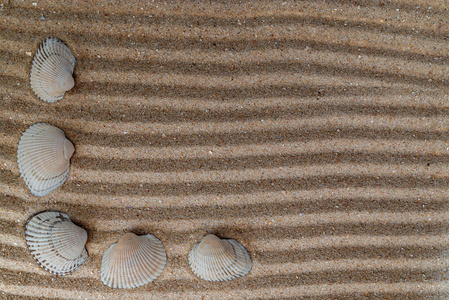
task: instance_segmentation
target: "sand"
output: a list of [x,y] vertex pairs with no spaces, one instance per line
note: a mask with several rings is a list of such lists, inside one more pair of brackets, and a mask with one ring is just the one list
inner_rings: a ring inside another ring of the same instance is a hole
[[[1,147],[0,218],[0,299],[410,299],[445,299],[449,297],[448,278],[449,121],[448,86],[448,27],[449,13],[446,1],[239,1],[129,1],[118,4],[113,1],[0,1],[0,143]],[[88,231],[89,260],[70,276],[53,276],[37,266],[26,246],[23,232],[27,218],[43,210],[63,211]],[[16,159],[17,145],[24,130],[41,121],[61,127],[76,147],[69,178],[60,188],[45,197],[32,196],[20,176]],[[103,252],[123,234],[130,231],[140,234],[152,233],[162,241],[169,259],[165,270],[154,282],[136,289],[114,290],[102,284],[99,273]],[[187,252],[207,233],[235,239],[247,248],[254,263],[249,275],[231,282],[211,283],[199,279],[188,269]],[[32,57],[42,41],[50,35],[63,39],[77,59],[74,88],[55,104],[47,104],[35,96],[28,83]]]

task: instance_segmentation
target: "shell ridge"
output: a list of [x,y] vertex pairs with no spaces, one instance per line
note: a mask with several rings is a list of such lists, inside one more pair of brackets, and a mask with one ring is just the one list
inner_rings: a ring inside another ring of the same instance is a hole
[[157,270],[150,264],[154,263],[158,263],[153,260],[150,261],[150,259],[146,260],[145,257],[145,252],[141,251],[140,253],[140,250],[137,254],[137,259],[138,265],[142,266],[138,268],[138,270],[137,274],[139,278],[138,283],[139,281],[139,285],[141,285],[145,283],[145,278],[150,278],[154,279],[153,272],[154,274]]
[[[188,256],[189,264],[194,274],[203,279],[211,281],[225,281],[234,279],[242,276],[248,273],[251,268],[251,261],[249,255],[244,247],[236,241],[231,239],[220,239],[213,235],[207,235],[200,242],[193,246]],[[218,238],[220,243],[216,242]]]
[[[146,272],[141,270],[144,268],[140,267],[140,265],[144,266],[146,263],[142,256],[143,254],[139,251],[138,251],[135,256],[135,258],[133,264],[135,269],[132,273],[132,276],[131,281],[136,283],[134,284],[137,286],[141,285],[144,281],[142,275]],[[130,270],[131,272],[131,267]]]
[[81,253],[76,259],[67,259],[57,251],[57,250],[54,246],[54,238],[51,234],[51,231],[55,224],[69,222],[73,224],[66,214],[57,212],[44,212],[34,216],[27,222],[25,236],[28,247],[32,255],[38,263],[38,264],[51,273],[58,275],[64,275],[72,272],[79,268],[87,259],[88,255],[84,245]]
[[109,283],[106,285],[111,286],[110,281],[111,278],[106,278],[105,279],[104,274],[106,274],[111,271],[110,270],[112,266],[109,262],[111,252],[111,248],[113,248],[114,244],[113,244],[106,250],[103,256],[100,271],[100,275],[101,279],[104,283],[106,281]]
[[[30,78],[30,84],[35,94],[41,99],[47,102],[52,103],[62,99],[66,91],[72,88],[74,83],[73,78],[73,73],[76,60],[68,47],[60,39],[54,38],[47,38],[40,46],[33,59]],[[61,86],[59,81],[62,78],[64,82]],[[72,78],[68,80],[64,78]]]
[[19,143],[17,155],[19,171],[26,184],[33,194],[37,196],[42,196],[47,194],[63,184],[68,177],[70,169],[70,159],[66,159],[64,155],[64,143],[67,138],[62,130],[52,125],[44,123],[38,123],[28,128],[23,134]]
[[[137,287],[148,283],[154,280],[161,274],[166,263],[166,254],[160,241],[152,235],[140,236],[129,233],[121,237],[117,244],[120,244],[120,248],[116,247],[116,244],[112,245],[104,254],[102,259],[101,276],[102,283],[114,288],[128,288]],[[165,255],[164,257],[162,251]]]

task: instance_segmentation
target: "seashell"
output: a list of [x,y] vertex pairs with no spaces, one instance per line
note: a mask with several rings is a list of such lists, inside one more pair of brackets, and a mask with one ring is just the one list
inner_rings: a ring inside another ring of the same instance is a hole
[[104,284],[113,288],[132,288],[141,286],[150,282],[157,278],[162,272],[166,264],[166,253],[160,241],[154,236],[150,234],[141,236],[138,236],[133,233],[127,233],[121,237],[118,243],[114,243],[103,255],[101,266],[101,279]]
[[26,130],[22,136],[18,146],[18,164],[21,176],[25,181],[32,194],[38,196],[44,196],[63,184],[68,177],[70,164],[70,159],[74,152],[74,146],[65,136],[64,132],[60,129],[52,125],[43,123],[39,123],[32,126]]
[[33,256],[42,267],[53,274],[60,275],[65,275],[71,273],[77,269],[87,260],[88,256],[85,246],[87,239],[87,232],[82,228],[74,224],[66,214],[52,211],[40,213],[32,217],[28,222],[26,226],[26,242]]
[[31,71],[30,80],[31,86],[36,95],[43,100],[47,102],[52,103],[62,99],[66,91],[72,89],[75,83],[74,82],[73,73],[76,60],[66,45],[59,38],[50,37],[43,42],[39,48],[33,60]]
[[189,253],[188,258],[191,269],[197,276],[205,280],[212,281],[228,281],[242,276],[248,273],[251,268],[252,264],[249,254],[243,246],[233,239],[221,239],[212,234],[210,234],[203,238],[201,242],[195,245]]

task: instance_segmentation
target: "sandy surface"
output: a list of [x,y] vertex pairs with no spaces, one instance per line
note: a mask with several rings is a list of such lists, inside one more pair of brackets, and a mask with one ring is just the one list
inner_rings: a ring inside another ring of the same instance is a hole
[[[203,1],[171,2],[128,1],[120,4],[103,1],[0,1],[0,148],[0,229],[0,297],[7,299],[256,299],[267,298],[310,299],[446,299],[448,295],[449,103],[448,7],[446,1],[265,1],[224,1],[227,5]],[[51,276],[37,265],[25,245],[24,228],[27,218],[43,209],[63,211],[88,231],[88,261],[75,273],[66,277]],[[68,180],[58,189],[45,197],[35,197],[29,192],[17,169],[16,152],[20,136],[30,125],[44,121],[62,128],[76,147]],[[153,282],[133,290],[111,290],[99,280],[99,268],[103,252],[125,232],[152,233],[162,241],[169,259],[163,274]],[[196,278],[188,267],[187,253],[207,232],[237,240],[247,248],[254,262],[249,275],[229,283],[211,283]],[[61,37],[77,59],[75,71],[76,87],[55,105],[38,100],[28,83],[32,58],[40,43],[49,36]]]

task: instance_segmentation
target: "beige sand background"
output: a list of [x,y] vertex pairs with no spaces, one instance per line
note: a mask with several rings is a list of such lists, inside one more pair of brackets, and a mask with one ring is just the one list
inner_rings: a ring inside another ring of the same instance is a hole
[[[447,1],[348,0],[265,1],[121,1],[2,1],[0,13],[0,142],[1,146],[0,219],[0,298],[5,299],[317,299],[448,299],[449,107],[448,103],[449,57],[449,14]],[[42,210],[61,210],[89,231],[89,259],[73,276],[55,277],[40,269],[25,247],[24,228],[27,218]],[[76,147],[69,178],[62,187],[45,197],[33,197],[20,177],[15,155],[20,136],[30,125],[44,121],[62,128]],[[165,246],[169,259],[163,274],[152,283],[133,290],[112,290],[99,281],[100,258],[109,245],[126,232],[155,234]],[[227,283],[209,283],[194,277],[185,258],[191,247],[207,233],[235,239],[247,248],[253,260],[253,268],[246,277]],[[77,59],[75,88],[56,104],[44,103],[33,94],[28,80],[32,58],[40,43],[50,35],[63,39]]]

